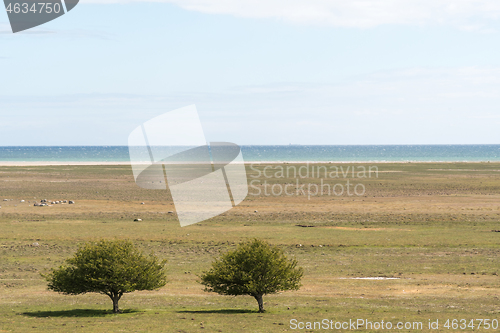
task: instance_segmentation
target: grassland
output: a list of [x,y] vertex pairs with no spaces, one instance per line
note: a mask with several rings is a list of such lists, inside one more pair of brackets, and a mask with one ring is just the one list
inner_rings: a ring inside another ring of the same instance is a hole
[[[13,199],[0,202],[0,332],[276,332],[291,331],[290,320],[319,321],[325,318],[337,321],[362,318],[374,321],[422,321],[426,332],[428,319],[440,321],[441,331],[457,331],[441,327],[447,319],[500,319],[499,293],[500,289],[500,232],[493,231],[500,229],[500,163],[385,163],[377,165],[379,174],[370,178],[345,177],[324,179],[324,183],[362,183],[366,190],[363,196],[333,195],[265,195],[263,186],[258,196],[254,187],[247,199],[234,209],[217,217],[189,227],[180,228],[169,192],[137,188],[129,166],[50,166],[0,167],[0,198]],[[67,296],[48,291],[41,275],[73,254],[80,242],[99,239],[130,239],[147,251],[151,250],[168,260],[169,283],[159,291],[126,294],[119,303],[125,314],[112,315],[110,299],[101,295]],[[281,247],[291,256],[296,257],[305,270],[302,288],[297,292],[288,292],[264,297],[267,313],[257,314],[255,301],[249,297],[227,297],[204,293],[196,275],[209,267],[212,259],[241,241],[252,237],[262,238]],[[295,184],[296,178],[268,178],[247,167],[249,179],[270,184]],[[34,207],[33,203],[42,199],[76,201],[74,205],[54,205],[50,207]],[[300,179],[301,183],[320,184],[319,177]],[[362,277],[388,277],[397,279],[376,280],[356,279]],[[256,168],[261,171],[268,165],[261,165]],[[460,332],[474,331],[468,327]]]

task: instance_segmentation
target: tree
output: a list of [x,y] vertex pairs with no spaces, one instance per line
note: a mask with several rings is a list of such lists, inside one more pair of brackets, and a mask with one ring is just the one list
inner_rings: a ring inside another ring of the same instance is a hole
[[152,253],[148,256],[144,255],[132,242],[120,240],[112,241],[102,240],[98,242],[89,242],[80,247],[72,258],[66,260],[66,265],[52,270],[48,275],[44,276],[48,282],[48,288],[54,291],[72,295],[82,294],[92,292],[105,294],[110,297],[113,303],[113,313],[120,312],[118,302],[123,294],[139,290],[154,290],[166,285],[166,275],[164,269],[166,261],[161,261]]
[[230,251],[214,261],[210,270],[204,273],[200,276],[201,282],[205,287],[205,291],[218,293],[224,295],[249,295],[253,297],[257,300],[259,308],[259,312],[264,312],[263,295],[276,293],[280,291],[293,290],[298,290],[303,273],[303,269],[297,266],[297,259],[288,260],[286,256],[281,249],[261,240],[255,239],[239,244],[235,251]]

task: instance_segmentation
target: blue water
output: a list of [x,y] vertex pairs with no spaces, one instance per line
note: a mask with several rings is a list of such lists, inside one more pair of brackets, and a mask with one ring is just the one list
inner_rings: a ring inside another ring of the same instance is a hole
[[[325,146],[291,145],[287,146],[241,146],[245,162],[274,161],[375,161],[385,162],[391,161],[500,161],[500,145],[377,145]],[[0,161],[27,162],[49,161],[74,162],[129,162],[128,146],[76,146],[50,147],[36,146],[34,147],[0,147]]]

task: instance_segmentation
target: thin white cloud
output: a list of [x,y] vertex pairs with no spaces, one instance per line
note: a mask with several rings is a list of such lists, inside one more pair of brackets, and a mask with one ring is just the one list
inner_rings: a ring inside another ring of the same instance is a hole
[[[60,144],[63,137],[66,144],[126,144],[129,132],[139,124],[164,112],[195,103],[198,107],[208,141],[226,141],[244,144],[398,144],[499,143],[500,109],[500,67],[464,67],[460,68],[419,68],[375,73],[331,85],[291,84],[242,87],[216,93],[204,93],[188,92],[161,96],[96,94],[31,97],[0,96],[0,108],[4,113],[3,123],[10,125],[0,131],[0,141],[5,145],[32,144]],[[48,122],[41,127],[34,123],[28,126],[23,120],[36,119],[41,113]]]
[[0,34],[6,33],[8,32],[12,33],[12,31],[10,27],[7,23],[0,22]]
[[237,0],[96,0],[87,0],[86,3],[114,3],[146,1],[171,3],[186,9],[205,13],[234,15],[238,17],[261,18],[272,18],[302,24],[327,25],[345,27],[368,28],[386,24],[405,25],[423,25],[432,24],[456,26],[466,30],[480,30],[491,31],[491,28],[486,27],[485,21],[495,20],[500,17],[500,1],[494,0]]

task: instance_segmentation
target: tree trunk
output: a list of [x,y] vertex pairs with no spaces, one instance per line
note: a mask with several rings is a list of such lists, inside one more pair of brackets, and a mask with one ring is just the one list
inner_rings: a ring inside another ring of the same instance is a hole
[[254,296],[258,303],[259,309],[259,313],[261,313],[265,312],[263,302],[262,294],[259,294]]
[[113,293],[110,295],[108,295],[111,299],[113,303],[113,313],[120,313],[121,311],[119,309],[118,303],[122,295],[123,294],[117,293]]

